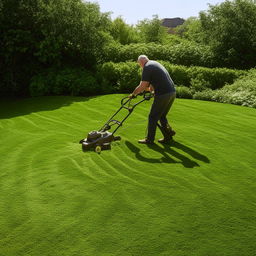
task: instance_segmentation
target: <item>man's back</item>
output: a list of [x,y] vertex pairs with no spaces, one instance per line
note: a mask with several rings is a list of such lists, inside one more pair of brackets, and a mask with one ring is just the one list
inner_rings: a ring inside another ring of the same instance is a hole
[[155,95],[161,95],[169,93],[175,92],[175,89],[174,84],[167,70],[159,63],[158,62],[149,60],[145,65],[143,69],[142,76],[142,81],[146,81],[153,85],[155,91]]

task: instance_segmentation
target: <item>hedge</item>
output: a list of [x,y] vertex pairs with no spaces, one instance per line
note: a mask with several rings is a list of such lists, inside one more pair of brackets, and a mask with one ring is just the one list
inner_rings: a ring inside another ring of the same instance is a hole
[[116,43],[108,44],[104,49],[102,53],[102,58],[101,63],[108,62],[112,61],[117,63],[119,62],[132,61],[136,61],[139,55],[143,54],[147,55],[150,59],[154,59],[168,61],[175,64],[188,66],[192,65],[210,67],[215,67],[214,59],[213,55],[209,47],[193,43],[182,42],[177,44],[162,45],[154,43],[141,43],[135,44],[123,45]]
[[[97,72],[93,74],[87,70],[82,68],[73,68],[67,67],[60,69],[53,68],[38,74],[31,79],[30,88],[30,92],[31,96],[55,95],[76,95],[84,96],[111,93],[131,93],[139,83],[141,78],[141,69],[137,63],[133,62],[124,62],[118,63],[108,62],[97,66]],[[162,62],[170,73],[176,85],[177,97],[182,98],[192,98],[202,100],[208,100],[252,107],[256,108],[256,68],[249,71],[234,70],[223,68],[213,68],[213,69],[198,67],[189,67],[174,65],[167,62]]]
[[[195,67],[197,66],[189,67],[176,65],[163,61],[159,61],[163,64],[170,74],[176,86],[185,86],[190,88],[195,91],[201,91],[205,89],[215,89],[222,88],[226,84],[231,84],[238,78],[246,73],[246,71],[226,69],[227,68],[215,68]],[[129,92],[135,88],[138,84],[140,80],[141,74],[141,70],[136,62],[124,62],[116,63],[112,62],[108,62],[98,66],[98,75],[101,79],[102,86],[106,87],[106,91],[113,92]]]
[[49,69],[32,77],[29,88],[31,96],[58,95],[68,95],[77,96],[79,95],[84,96],[98,94],[101,92],[100,86],[95,77],[92,73],[85,69],[81,68],[73,68],[68,67],[61,69],[54,69],[56,68]]
[[251,69],[246,75],[239,78],[232,84],[226,84],[223,88],[215,90],[208,89],[203,91],[194,92],[193,97],[194,99],[214,101],[225,103],[240,105],[250,107],[256,108],[256,69]]

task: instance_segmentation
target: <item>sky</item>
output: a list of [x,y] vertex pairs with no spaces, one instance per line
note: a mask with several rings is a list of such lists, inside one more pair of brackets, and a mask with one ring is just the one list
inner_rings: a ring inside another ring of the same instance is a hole
[[97,2],[100,6],[101,12],[112,12],[111,17],[113,19],[121,15],[127,24],[137,24],[137,22],[146,18],[151,20],[153,15],[157,14],[160,19],[167,18],[172,18],[179,17],[185,19],[192,16],[198,16],[200,11],[208,10],[208,4],[215,5],[224,2],[224,0],[167,0],[123,0],[92,0],[88,2]]

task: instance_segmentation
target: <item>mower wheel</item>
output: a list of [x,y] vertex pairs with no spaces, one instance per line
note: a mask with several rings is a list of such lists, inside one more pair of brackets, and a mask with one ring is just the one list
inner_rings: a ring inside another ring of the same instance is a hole
[[111,144],[109,143],[104,143],[102,146],[102,150],[110,150],[111,148]]
[[114,136],[114,141],[120,141],[121,140],[121,136],[116,136],[115,138]]
[[102,149],[100,145],[99,145],[95,147],[95,151],[96,153],[100,153]]

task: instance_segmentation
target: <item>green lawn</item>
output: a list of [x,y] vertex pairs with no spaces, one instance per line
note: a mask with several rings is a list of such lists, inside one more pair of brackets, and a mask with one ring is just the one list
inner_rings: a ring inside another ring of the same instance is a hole
[[[169,119],[177,133],[171,146],[164,146],[158,143],[150,147],[136,143],[138,139],[144,138],[148,112],[151,102],[142,103],[116,133],[122,137],[122,141],[114,142],[110,151],[104,151],[100,154],[93,152],[83,152],[78,141],[86,136],[89,131],[99,129],[119,106],[122,95],[109,95],[89,98],[61,97],[49,97],[18,100],[0,100],[0,256],[7,256],[157,256],[255,256],[256,249],[256,110],[244,107],[210,102],[177,99],[169,115]],[[157,140],[162,135],[157,132]]]

